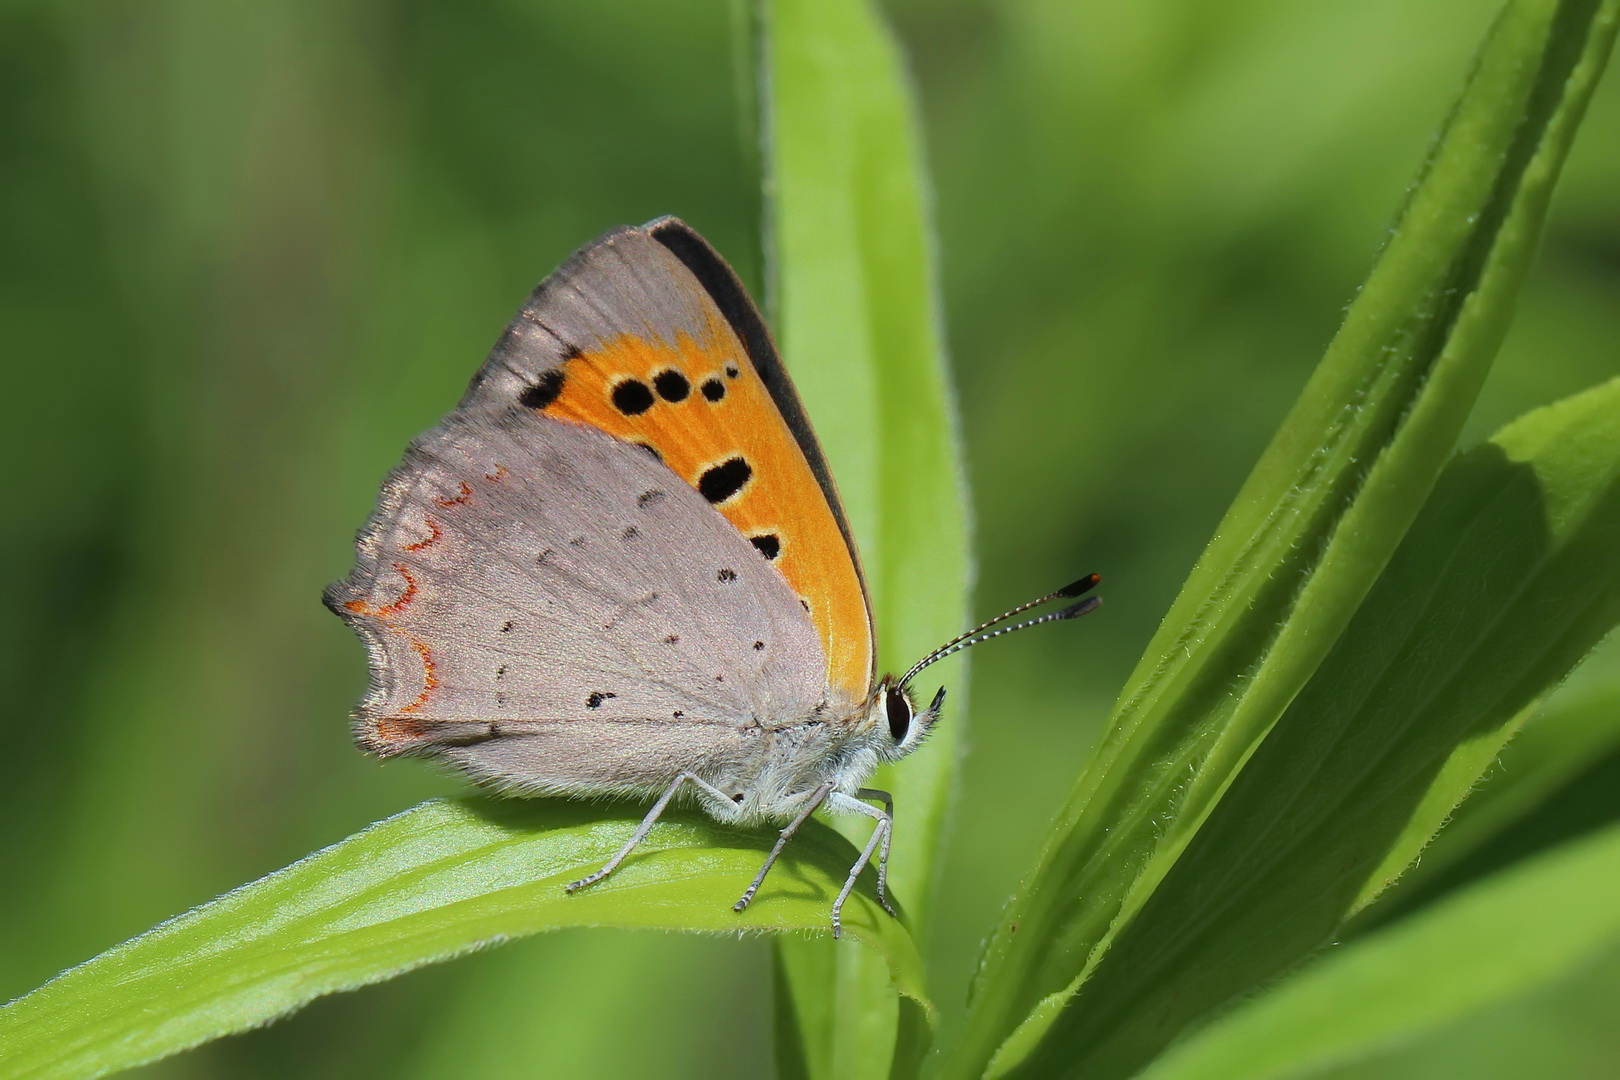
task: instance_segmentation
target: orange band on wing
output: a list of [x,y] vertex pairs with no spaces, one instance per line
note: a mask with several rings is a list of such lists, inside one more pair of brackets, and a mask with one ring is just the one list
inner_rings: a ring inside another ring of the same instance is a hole
[[[384,620],[390,619],[406,607],[417,595],[419,591],[418,583],[404,563],[394,563],[392,568],[405,580],[406,587],[397,599],[385,605],[373,605],[361,600],[350,600],[343,605],[346,609],[357,614]],[[435,528],[435,534],[428,542],[437,539],[438,533]]]
[[673,345],[628,334],[566,361],[546,385],[544,414],[592,426],[647,448],[707,498],[785,578],[802,599],[827,651],[830,684],[846,692],[852,701],[864,700],[871,686],[872,646],[868,617],[859,576],[833,512],[803,454],[763,384],[726,326],[711,327],[701,342],[681,333]]

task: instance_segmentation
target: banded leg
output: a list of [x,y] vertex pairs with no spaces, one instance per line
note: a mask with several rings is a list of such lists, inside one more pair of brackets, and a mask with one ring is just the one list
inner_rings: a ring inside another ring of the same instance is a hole
[[748,907],[769,871],[791,838],[828,796],[832,784],[828,782],[808,793],[804,806],[795,818],[779,832],[779,837],[761,868],[734,907],[734,911],[741,912]]
[[882,803],[890,826],[885,832],[878,858],[877,896],[882,907],[892,916],[899,917],[886,900],[886,872],[893,832],[893,821],[894,805],[891,793],[878,789],[870,789],[862,788],[857,791],[855,798],[859,800],[874,800]]
[[[872,835],[858,859],[851,869],[843,887],[832,905],[831,918],[834,938],[841,938],[841,911],[860,875],[881,845],[885,856],[888,849],[888,838],[892,830],[892,816],[853,798],[835,793],[830,801],[836,809],[861,813],[875,818],[877,823]],[[883,907],[893,915],[893,911],[884,900]],[[883,877],[882,862],[880,858],[880,882]]]
[[730,808],[732,802],[727,796],[692,772],[681,772],[656,802],[628,840],[614,856],[600,869],[588,876],[567,885],[564,891],[571,893],[591,885],[605,878],[617,869],[628,856],[645,838],[684,783],[691,782],[703,792],[713,797],[720,804]]

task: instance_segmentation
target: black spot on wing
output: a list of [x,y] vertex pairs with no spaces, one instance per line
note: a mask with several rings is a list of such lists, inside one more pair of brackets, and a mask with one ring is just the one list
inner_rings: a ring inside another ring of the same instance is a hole
[[635,379],[628,379],[616,385],[611,394],[611,399],[615,407],[625,416],[635,416],[646,412],[652,407],[656,400],[651,389],[644,383]]
[[717,573],[717,580],[722,583],[728,583],[736,580],[738,576],[734,569],[726,568],[722,568]]
[[514,629],[515,623],[513,620],[508,620],[500,627],[500,631],[504,633],[509,632]]
[[703,397],[712,403],[722,400],[726,393],[726,386],[717,378],[709,378],[702,383],[700,389]]
[[740,456],[731,458],[704,471],[697,483],[698,491],[712,504],[722,503],[738,494],[747,484],[752,476],[752,469],[746,460]]
[[736,379],[740,373],[736,365],[726,365],[725,372],[728,378]]
[[684,400],[690,393],[690,383],[682,373],[673,369],[666,369],[656,374],[653,380],[654,386],[661,397],[670,402],[678,402]]
[[781,549],[780,539],[774,534],[751,535],[748,539],[767,560],[774,560],[779,556]]
[[654,503],[664,498],[666,494],[662,491],[657,489],[650,489],[637,496],[637,505],[641,507],[645,507]]
[[627,541],[638,538],[640,534],[639,529],[635,526],[628,526],[623,531],[621,535],[623,540]]
[[559,368],[552,368],[542,373],[535,383],[525,387],[519,394],[518,399],[523,406],[538,410],[543,410],[557,400],[563,390],[565,379],[563,371]]
[[610,692],[593,692],[586,698],[586,707],[593,709],[599,708],[603,701],[618,696],[614,693]]
[[759,640],[755,640],[752,647],[756,651],[763,651],[765,647],[765,643]]

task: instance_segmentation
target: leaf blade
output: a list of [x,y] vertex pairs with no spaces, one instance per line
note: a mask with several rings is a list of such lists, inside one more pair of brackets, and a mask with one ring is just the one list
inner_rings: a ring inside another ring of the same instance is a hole
[[1427,495],[1464,421],[1503,332],[1514,291],[1528,264],[1554,179],[1613,40],[1614,5],[1529,0],[1509,5],[1480,54],[1467,86],[1362,294],[1290,415],[1253,471],[1128,684],[1101,746],[1076,787],[1033,874],[994,933],[963,1038],[942,1067],[945,1076],[1011,1068],[1038,1043],[1120,932],[1143,906],[1224,792],[1342,631]]
[[1261,1078],[1307,1075],[1551,981],[1620,940],[1620,908],[1589,902],[1592,895],[1611,895],[1620,884],[1620,826],[1610,826],[1459,891],[1419,914],[1341,949],[1204,1028],[1144,1071],[1144,1080],[1190,1080],[1238,1075]]
[[[767,171],[767,233],[772,261],[773,319],[784,356],[825,447],[864,561],[883,664],[904,666],[962,628],[967,620],[968,540],[954,407],[943,363],[932,246],[915,108],[895,41],[868,0],[764,0],[759,4]],[[844,950],[829,956],[824,942],[782,941],[777,945],[779,1042],[801,1048],[807,1076],[876,1077],[913,1068],[920,1041],[898,1038],[908,1022],[865,953]],[[872,781],[894,793],[897,817],[890,880],[924,926],[960,724],[942,723],[925,751]]]
[[1020,1066],[1032,1072],[1062,1062],[1096,1076],[1125,1075],[1141,1067],[1175,1034],[1246,989],[1276,977],[1320,946],[1416,857],[1545,694],[1620,620],[1620,568],[1602,558],[1620,542],[1620,379],[1522,418],[1448,467],[1431,500],[1348,628],[1149,901],[1092,974],[1060,1031]]
[[1421,861],[1407,870],[1391,891],[1358,915],[1342,936],[1355,936],[1404,917],[1477,878],[1499,870],[1539,848],[1580,834],[1609,817],[1620,816],[1620,799],[1600,798],[1599,793],[1616,790],[1612,778],[1620,767],[1620,681],[1613,678],[1612,649],[1619,642],[1613,637],[1584,661],[1575,678],[1597,673],[1596,685],[1560,687],[1546,707],[1538,711],[1493,763],[1490,773],[1423,852]]
[[[761,860],[769,838],[727,829],[695,813],[672,811],[617,874],[589,890],[566,896],[561,886],[600,865],[623,842],[644,811],[630,805],[611,810],[574,803],[467,799],[425,803],[177,918],[80,965],[0,1011],[0,1065],[8,1076],[94,1076],[159,1058],[219,1036],[268,1022],[321,995],[353,988],[496,942],[563,926],[621,926],[709,932],[813,932],[822,928],[852,855],[848,843],[817,823],[805,826],[752,907],[739,916],[729,906]],[[921,993],[921,963],[906,931],[860,889],[844,911],[849,933],[883,951],[902,993]]]

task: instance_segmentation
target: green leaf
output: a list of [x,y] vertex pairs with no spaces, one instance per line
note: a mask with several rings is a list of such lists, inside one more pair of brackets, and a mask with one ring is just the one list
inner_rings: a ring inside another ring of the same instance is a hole
[[1580,676],[1607,665],[1593,685],[1560,687],[1544,710],[1533,716],[1491,767],[1490,773],[1423,852],[1422,859],[1404,874],[1394,889],[1356,918],[1341,937],[1356,935],[1405,916],[1446,893],[1539,850],[1620,818],[1620,707],[1620,682],[1612,662],[1613,647],[1620,644],[1614,636],[1582,665]]
[[1190,1037],[1142,1073],[1143,1080],[1220,1080],[1239,1076],[1253,1080],[1305,1075],[1414,1036],[1476,1010],[1552,982],[1620,943],[1620,905],[1597,901],[1620,892],[1620,825],[1613,825],[1465,888],[1409,919],[1331,953]]
[[[953,407],[944,369],[930,227],[915,108],[895,41],[867,0],[763,0],[759,6],[773,320],[784,357],[827,452],[861,551],[876,619],[880,661],[891,670],[903,668],[961,629],[967,621],[968,530]],[[845,949],[832,954],[823,942],[782,942],[779,947],[780,1041],[803,1052],[805,1076],[887,1076],[899,1027],[909,1024],[867,954]],[[872,781],[895,795],[896,825],[890,881],[923,925],[965,701],[959,685],[944,722],[922,752]]]
[[1530,414],[1448,467],[1429,502],[1349,627],[1132,923],[1122,931],[1075,1000],[1073,1015],[1021,1067],[1035,1075],[1060,1063],[1098,1077],[1133,1075],[1177,1033],[1235,996],[1283,972],[1320,945],[1415,858],[1540,700],[1620,619],[1620,482],[1620,379]]
[[[829,908],[855,856],[847,841],[819,823],[807,824],[778,864],[754,904],[739,916],[730,907],[762,861],[773,835],[729,829],[696,812],[671,811],[615,876],[570,896],[562,886],[601,865],[627,838],[646,808],[557,801],[470,799],[425,803],[154,929],[71,970],[0,1011],[0,1074],[12,1078],[95,1076],[159,1058],[214,1038],[270,1022],[321,995],[365,985],[487,945],[563,926],[614,926],[716,932],[825,932]],[[906,930],[863,889],[853,894],[843,913],[846,931],[881,954],[900,993],[919,997],[923,992],[920,958]]]
[[[1430,492],[1504,333],[1515,291],[1533,253],[1554,181],[1613,40],[1615,3],[1524,0],[1509,4],[1481,50],[1467,84],[1370,276],[1315,374],[1235,501],[1123,692],[1107,733],[1064,810],[1033,872],[994,930],[961,1040],[942,1063],[945,1076],[1011,1071],[1042,1042],[1092,1014],[1072,999],[1147,904],[1248,760],[1333,647]],[[1087,1049],[1064,1037],[1066,1069]]]

